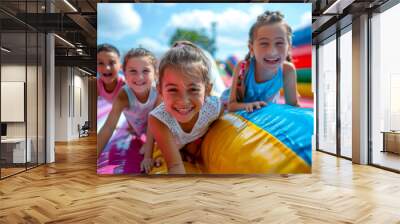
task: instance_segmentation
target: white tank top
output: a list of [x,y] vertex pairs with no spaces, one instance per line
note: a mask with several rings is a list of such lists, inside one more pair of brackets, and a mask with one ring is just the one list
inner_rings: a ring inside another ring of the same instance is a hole
[[157,98],[157,92],[156,87],[152,86],[147,100],[145,103],[141,103],[136,97],[133,91],[126,84],[123,88],[126,93],[128,97],[129,104],[129,108],[128,108],[123,111],[125,117],[128,122],[132,127],[138,136],[146,133],[147,127],[148,115],[155,105]]
[[221,108],[221,103],[218,97],[214,96],[210,96],[206,98],[206,99],[199,113],[200,113],[198,118],[195,124],[190,133],[184,132],[176,119],[169,114],[165,109],[164,103],[162,103],[153,110],[150,114],[165,124],[169,128],[175,139],[175,141],[179,148],[180,149],[185,145],[196,140],[201,137],[207,132],[208,128],[212,122],[218,119]]

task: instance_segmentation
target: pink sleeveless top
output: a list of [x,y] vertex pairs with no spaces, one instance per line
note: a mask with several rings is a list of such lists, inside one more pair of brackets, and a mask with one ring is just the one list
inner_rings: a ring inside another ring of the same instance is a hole
[[106,91],[104,85],[105,85],[103,81],[100,79],[97,80],[97,88],[99,95],[100,96],[106,100],[110,102],[114,102],[113,101],[122,87],[123,87],[125,83],[123,78],[120,76],[118,76],[117,80],[117,84],[114,90],[110,93]]

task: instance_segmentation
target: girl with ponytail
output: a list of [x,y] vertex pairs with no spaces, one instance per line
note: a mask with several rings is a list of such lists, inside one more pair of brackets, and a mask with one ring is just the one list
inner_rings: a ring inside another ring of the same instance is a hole
[[249,51],[244,60],[239,62],[234,71],[233,81],[231,89],[223,93],[222,99],[229,97],[227,105],[229,111],[235,111],[244,109],[249,112],[271,103],[276,103],[279,97],[281,88],[284,88],[285,103],[294,106],[298,106],[297,91],[297,82],[295,66],[291,62],[292,30],[290,26],[285,22],[284,17],[280,12],[275,12],[265,11],[262,15],[258,16],[257,20],[250,29],[248,46]]

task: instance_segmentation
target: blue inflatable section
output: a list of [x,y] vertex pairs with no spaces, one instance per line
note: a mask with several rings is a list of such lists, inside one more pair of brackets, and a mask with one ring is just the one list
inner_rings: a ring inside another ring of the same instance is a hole
[[293,46],[297,46],[309,44],[312,44],[312,28],[311,26],[307,26],[297,30],[293,32],[293,38],[292,42]]
[[304,160],[307,164],[311,165],[312,161],[312,138],[314,125],[313,110],[308,108],[303,108],[295,107],[283,104],[270,104],[260,109],[256,110],[251,113],[248,113],[243,110],[235,113],[250,121],[262,129],[274,136],[283,143]]

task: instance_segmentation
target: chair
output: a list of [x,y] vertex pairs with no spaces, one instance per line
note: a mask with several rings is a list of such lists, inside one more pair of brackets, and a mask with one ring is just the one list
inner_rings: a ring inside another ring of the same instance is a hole
[[84,125],[80,126],[78,123],[78,128],[79,138],[83,137],[87,137],[89,134],[90,125],[89,121],[85,121]]

